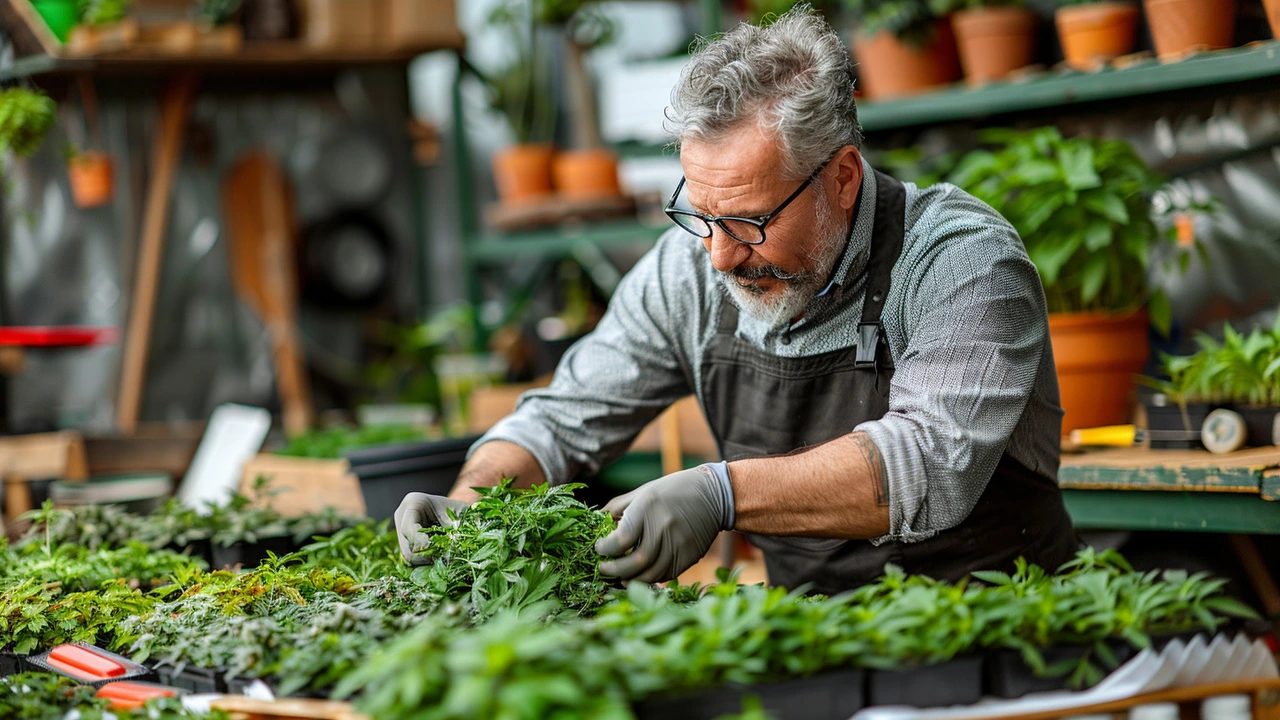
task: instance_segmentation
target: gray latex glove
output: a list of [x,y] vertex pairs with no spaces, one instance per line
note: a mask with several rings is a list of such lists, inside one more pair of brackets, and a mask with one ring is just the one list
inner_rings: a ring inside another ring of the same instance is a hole
[[597,542],[595,548],[600,555],[616,559],[600,563],[601,574],[652,583],[670,580],[691,567],[706,554],[720,530],[731,529],[733,522],[733,496],[727,473],[722,463],[719,468],[706,465],[664,476],[609,502],[605,509],[621,520],[615,531]]
[[402,554],[409,563],[416,566],[428,564],[429,560],[413,552],[422,548],[426,539],[420,532],[423,528],[435,526],[452,527],[455,523],[448,515],[448,510],[452,509],[458,515],[470,505],[466,502],[423,493],[408,493],[394,513],[394,521]]

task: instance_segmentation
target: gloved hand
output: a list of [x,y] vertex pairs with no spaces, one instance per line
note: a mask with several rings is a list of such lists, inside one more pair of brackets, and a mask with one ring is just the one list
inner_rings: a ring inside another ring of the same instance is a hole
[[425,539],[420,532],[423,528],[435,526],[451,527],[456,523],[448,516],[448,510],[452,509],[458,515],[470,505],[465,502],[423,493],[408,493],[394,513],[394,521],[402,554],[409,563],[416,566],[428,564],[429,560],[413,552],[423,547]]
[[600,563],[601,574],[652,583],[670,580],[689,568],[706,554],[719,531],[733,527],[733,497],[726,466],[721,462],[718,466],[704,465],[665,476],[611,501],[605,509],[621,520],[616,530],[596,543],[595,549],[600,555],[618,559]]

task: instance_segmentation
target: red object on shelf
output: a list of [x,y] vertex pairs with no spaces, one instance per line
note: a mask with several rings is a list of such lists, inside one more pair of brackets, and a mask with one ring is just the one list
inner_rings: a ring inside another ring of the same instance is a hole
[[140,708],[149,700],[174,696],[178,693],[173,689],[153,684],[123,681],[106,684],[96,692],[95,697],[108,700],[114,709],[128,710]]
[[99,655],[84,647],[67,644],[53,648],[46,660],[49,666],[87,683],[124,676],[128,668],[115,660]]
[[0,346],[12,346],[36,348],[80,347],[106,345],[115,343],[119,335],[116,327],[65,326],[0,326]]

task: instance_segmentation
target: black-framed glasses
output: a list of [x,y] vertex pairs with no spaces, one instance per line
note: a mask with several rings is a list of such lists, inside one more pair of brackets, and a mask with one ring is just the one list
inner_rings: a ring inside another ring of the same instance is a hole
[[754,217],[726,216],[710,216],[691,210],[675,209],[675,203],[686,182],[684,176],[679,182],[665,209],[665,213],[678,225],[695,236],[704,239],[711,237],[713,232],[713,225],[717,225],[734,240],[749,245],[760,245],[766,240],[765,227],[803,193],[806,188],[817,178],[834,156],[821,163],[795,191],[773,210],[765,215]]

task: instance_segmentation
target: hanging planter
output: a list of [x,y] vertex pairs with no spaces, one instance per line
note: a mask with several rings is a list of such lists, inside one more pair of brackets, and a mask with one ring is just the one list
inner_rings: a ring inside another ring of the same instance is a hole
[[1067,64],[1074,69],[1087,71],[1096,69],[1116,58],[1133,52],[1136,42],[1136,35],[1139,13],[1136,6],[1127,2],[1089,2],[1082,4],[1067,4],[1058,8],[1055,14],[1055,23]]
[[954,83],[960,76],[955,39],[949,23],[937,20],[932,26],[923,42],[906,40],[890,31],[883,30],[873,35],[857,35],[854,42],[854,50],[862,92],[870,99],[877,100],[916,94],[930,88]]
[[1235,0],[1144,0],[1148,20],[1157,55],[1162,59],[1178,59],[1189,52],[1224,49],[1232,46],[1236,4]]
[[1032,64],[1037,23],[1035,13],[1023,7],[988,5],[984,3],[976,7],[956,11],[951,18],[965,79],[970,85],[980,85],[1003,78],[1012,72]]

